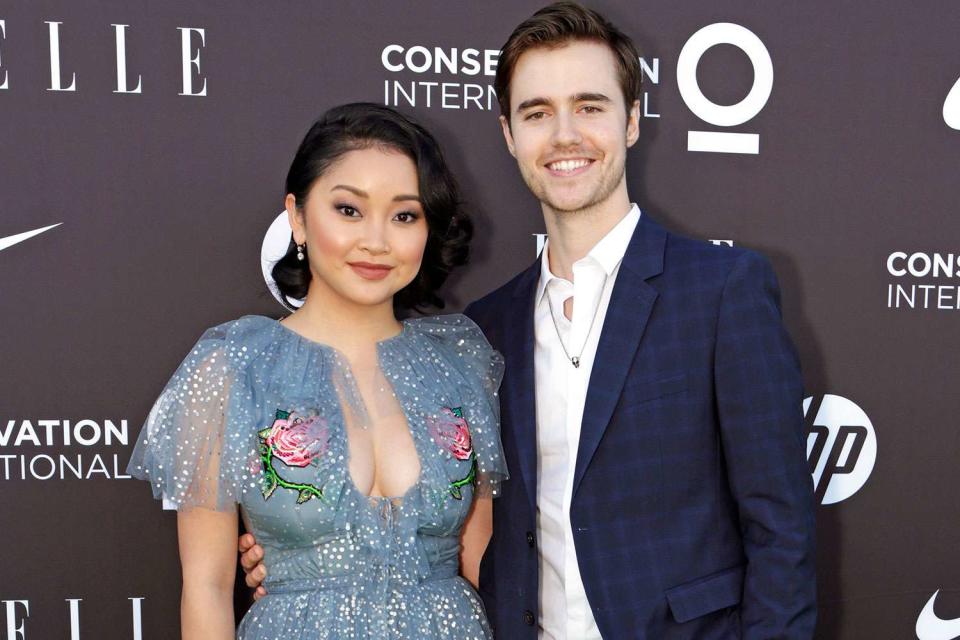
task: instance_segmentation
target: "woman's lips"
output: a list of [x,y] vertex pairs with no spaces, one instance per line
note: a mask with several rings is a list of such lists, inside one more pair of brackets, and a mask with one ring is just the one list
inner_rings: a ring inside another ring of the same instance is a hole
[[369,280],[381,280],[387,276],[393,267],[385,265],[361,262],[347,263],[360,277]]

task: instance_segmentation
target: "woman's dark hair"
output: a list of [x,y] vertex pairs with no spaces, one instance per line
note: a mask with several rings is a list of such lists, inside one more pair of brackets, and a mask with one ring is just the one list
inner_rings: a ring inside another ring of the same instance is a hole
[[[428,307],[443,308],[444,302],[437,292],[454,268],[466,264],[473,230],[472,223],[462,207],[458,185],[447,165],[436,140],[426,129],[393,109],[372,103],[352,103],[332,108],[314,123],[299,146],[286,178],[286,193],[294,195],[298,209],[302,208],[315,181],[348,152],[368,148],[381,148],[399,152],[410,158],[416,166],[420,196],[428,229],[428,234],[422,264],[417,276],[393,297],[395,308],[419,310]],[[292,237],[287,252],[273,267],[272,275],[280,292],[287,300],[305,298],[311,277],[308,260],[297,260],[297,247]]]

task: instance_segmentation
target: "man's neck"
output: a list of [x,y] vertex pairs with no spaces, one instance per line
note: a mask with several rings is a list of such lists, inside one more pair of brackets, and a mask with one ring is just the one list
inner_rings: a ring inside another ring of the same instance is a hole
[[587,255],[599,241],[611,231],[630,212],[631,204],[625,188],[619,189],[606,200],[590,208],[577,211],[555,212],[546,205],[542,203],[545,225],[549,240],[547,256],[551,273],[566,280],[573,281],[573,264]]

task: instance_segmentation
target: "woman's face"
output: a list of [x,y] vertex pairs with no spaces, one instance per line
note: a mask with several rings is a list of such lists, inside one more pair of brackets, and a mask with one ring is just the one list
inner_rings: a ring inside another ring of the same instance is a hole
[[292,194],[287,195],[286,204],[295,242],[307,245],[306,253],[312,273],[311,292],[318,286],[350,303],[364,305],[379,305],[391,301],[394,295],[413,280],[420,269],[428,233],[428,228],[420,198],[416,166],[409,157],[397,151],[370,148],[348,152],[315,181],[310,190],[304,207],[298,211]]

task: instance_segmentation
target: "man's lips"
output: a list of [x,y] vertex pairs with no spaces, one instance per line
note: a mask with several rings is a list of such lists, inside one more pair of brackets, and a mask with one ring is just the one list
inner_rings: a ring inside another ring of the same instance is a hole
[[591,167],[595,160],[588,158],[569,158],[556,160],[545,163],[545,167],[549,174],[560,177],[565,177],[578,175],[586,171]]
[[363,262],[352,262],[347,264],[361,277],[368,280],[381,280],[387,276],[393,267],[386,265]]

